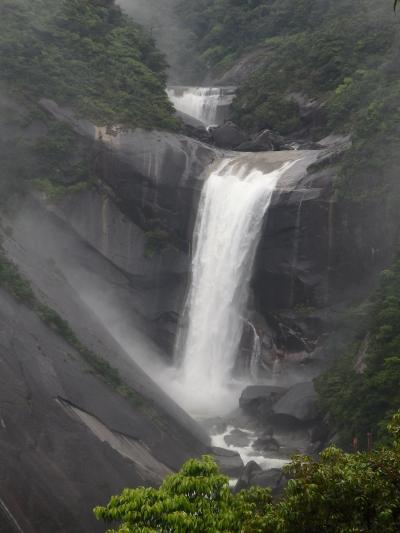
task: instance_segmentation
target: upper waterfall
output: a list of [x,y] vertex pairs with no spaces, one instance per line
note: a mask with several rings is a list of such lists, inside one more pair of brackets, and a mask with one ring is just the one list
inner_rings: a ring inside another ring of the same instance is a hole
[[278,169],[268,173],[255,169],[250,169],[239,157],[223,161],[209,176],[204,186],[199,206],[193,241],[192,280],[184,312],[184,330],[177,347],[180,369],[180,387],[189,411],[198,414],[207,414],[214,411],[217,405],[219,409],[231,408],[233,371],[242,334],[253,264],[265,214],[278,180],[293,162],[286,163]]
[[206,126],[214,126],[222,124],[226,120],[228,116],[229,107],[232,103],[235,91],[235,87],[215,87],[211,88],[203,87],[184,87],[176,86],[174,87],[169,87],[167,91],[169,97],[177,110],[200,121]]

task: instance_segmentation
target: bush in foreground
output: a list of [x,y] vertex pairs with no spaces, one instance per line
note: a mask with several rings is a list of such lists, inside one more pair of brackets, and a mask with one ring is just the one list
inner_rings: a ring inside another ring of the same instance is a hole
[[393,418],[388,428],[394,440],[391,445],[373,451],[348,454],[335,447],[327,448],[320,456],[318,462],[306,456],[296,456],[286,468],[286,473],[292,478],[279,501],[273,503],[269,489],[252,488],[233,495],[229,488],[228,478],[220,474],[212,458],[205,456],[199,460],[188,460],[179,473],[168,476],[159,489],[149,488],[125,489],[121,495],[113,496],[106,507],[98,507],[94,510],[96,517],[115,527],[110,533],[196,532],[201,533],[221,532],[240,533],[260,532],[267,533],[351,533],[360,532],[392,533],[400,531],[400,411]]

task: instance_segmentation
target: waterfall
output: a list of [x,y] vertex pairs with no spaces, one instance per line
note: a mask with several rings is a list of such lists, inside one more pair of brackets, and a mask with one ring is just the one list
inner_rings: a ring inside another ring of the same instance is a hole
[[209,176],[202,191],[194,234],[191,287],[187,299],[184,314],[184,333],[178,344],[178,350],[181,394],[186,396],[185,402],[191,413],[206,414],[231,403],[232,374],[243,329],[243,317],[245,313],[253,264],[265,214],[271,201],[272,194],[280,177],[293,163],[286,163],[280,169],[267,173],[257,169],[249,169],[247,164],[241,164],[239,158],[222,162]]
[[167,91],[169,98],[177,110],[202,122],[207,126],[215,126],[221,124],[227,116],[227,111],[233,99],[235,89],[227,87],[214,88],[198,87],[169,87]]
[[251,357],[249,367],[250,375],[254,381],[257,381],[259,372],[260,361],[261,357],[261,340],[254,325],[248,320],[248,324],[252,331],[253,335],[253,343]]

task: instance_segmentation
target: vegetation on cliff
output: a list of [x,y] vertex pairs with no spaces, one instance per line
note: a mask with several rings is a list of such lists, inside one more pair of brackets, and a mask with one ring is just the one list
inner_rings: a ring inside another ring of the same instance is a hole
[[316,382],[323,405],[330,416],[332,426],[339,434],[343,443],[350,443],[353,437],[357,438],[361,446],[365,446],[368,432],[375,438],[383,442],[387,437],[386,428],[387,421],[400,406],[400,260],[399,258],[391,268],[384,271],[381,276],[381,284],[371,303],[371,311],[355,342],[349,348],[347,354],[343,357]]
[[19,302],[33,311],[42,322],[54,332],[66,341],[81,357],[86,363],[92,372],[99,376],[102,380],[113,388],[117,393],[126,398],[137,406],[149,409],[145,404],[141,396],[124,382],[119,373],[108,361],[94,352],[82,343],[68,322],[55,310],[45,303],[42,302],[35,293],[29,280],[23,275],[18,267],[8,256],[1,242],[0,243],[0,288],[5,290],[10,294]]
[[19,91],[35,100],[45,97],[72,108],[82,117],[90,119],[99,125],[120,125],[124,127],[162,128],[173,129],[177,127],[172,108],[165,93],[166,65],[163,55],[158,52],[151,38],[110,0],[3,0],[0,4],[0,68],[3,81],[15,91]]
[[122,533],[170,531],[245,533],[255,532],[272,533],[343,533],[360,531],[394,533],[400,529],[400,415],[396,414],[389,428],[395,440],[386,447],[375,451],[349,454],[332,447],[321,453],[318,461],[298,455],[285,469],[290,479],[281,499],[276,502],[272,501],[269,489],[252,488],[232,495],[227,477],[221,475],[214,461],[208,457],[187,462],[179,473],[169,476],[159,489],[148,488],[126,489],[120,495],[112,497],[108,506],[95,508],[95,515],[109,524],[119,524],[108,533]]

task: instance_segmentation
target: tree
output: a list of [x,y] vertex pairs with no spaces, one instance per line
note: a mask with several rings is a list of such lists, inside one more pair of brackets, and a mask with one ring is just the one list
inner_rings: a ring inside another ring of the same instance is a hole
[[393,418],[388,428],[395,440],[391,446],[368,452],[349,454],[331,446],[321,454],[318,461],[304,456],[297,456],[285,470],[291,478],[279,502],[273,502],[268,489],[252,488],[233,495],[230,491],[227,478],[220,474],[214,460],[207,456],[187,462],[179,473],[168,477],[159,489],[149,488],[125,489],[121,495],[114,496],[106,507],[98,507],[94,510],[96,517],[109,524],[116,523],[118,528],[109,533],[154,533],[158,532],[205,533],[325,533],[394,533],[400,531],[400,411]]
[[220,474],[215,462],[210,456],[204,456],[198,460],[189,460],[182,468],[180,472],[167,477],[160,489],[148,488],[125,489],[121,495],[112,497],[107,507],[97,507],[94,511],[97,518],[109,523],[116,521],[120,523],[117,533],[145,533],[165,531],[178,532],[214,532],[221,531],[239,532],[242,524],[250,521],[260,513],[271,500],[270,491],[265,489],[253,489],[234,496],[229,487],[228,478]]

